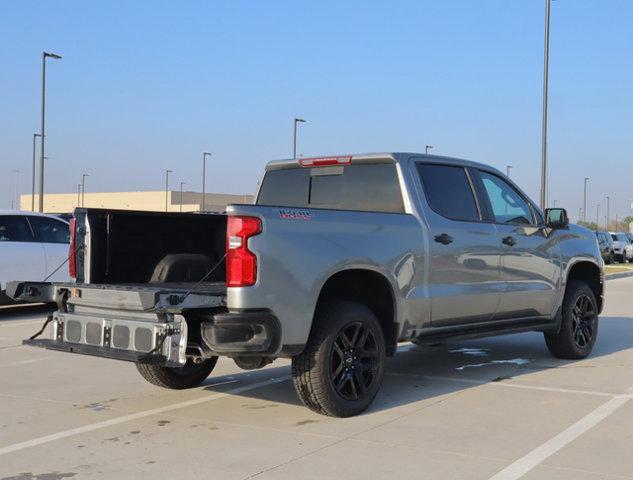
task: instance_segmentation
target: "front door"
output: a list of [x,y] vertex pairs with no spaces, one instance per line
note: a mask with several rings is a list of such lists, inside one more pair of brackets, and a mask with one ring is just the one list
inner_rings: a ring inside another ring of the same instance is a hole
[[436,326],[447,326],[490,321],[497,308],[500,295],[500,259],[501,251],[495,226],[491,223],[485,223],[474,192],[472,181],[466,168],[461,166],[425,163],[417,164],[427,206],[426,213],[429,227],[429,254],[428,293],[431,303],[431,325]]
[[479,174],[490,212],[493,217],[499,236],[500,245],[503,250],[501,265],[501,280],[504,284],[497,313],[495,318],[501,319],[549,316],[554,313],[557,291],[557,284],[560,279],[559,247],[555,237],[548,237],[545,229],[524,195],[508,182],[494,173],[480,170]]

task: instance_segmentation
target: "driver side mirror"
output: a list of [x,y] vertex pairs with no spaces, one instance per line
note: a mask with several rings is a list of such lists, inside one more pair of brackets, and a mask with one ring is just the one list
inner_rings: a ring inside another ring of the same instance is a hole
[[547,226],[554,229],[568,227],[569,223],[568,215],[566,210],[562,208],[549,208],[545,210],[545,222]]

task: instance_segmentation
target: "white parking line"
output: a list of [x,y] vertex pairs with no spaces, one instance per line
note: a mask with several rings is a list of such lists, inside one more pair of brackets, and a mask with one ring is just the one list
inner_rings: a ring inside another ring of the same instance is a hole
[[506,381],[490,381],[453,377],[421,375],[413,373],[386,372],[386,375],[393,376],[403,376],[414,377],[422,379],[445,381],[449,382],[462,383],[480,386],[485,386],[502,387],[524,389],[562,393],[578,394],[609,397],[620,397],[618,396],[633,398],[633,395],[628,394],[604,392],[585,390],[543,386],[518,383],[513,383]]
[[595,426],[629,401],[633,392],[633,386],[627,390],[627,395],[616,396],[600,406],[557,435],[514,462],[493,476],[490,480],[515,480],[520,478],[554,454],[583,434]]
[[213,394],[199,398],[181,402],[154,409],[139,412],[63,431],[10,445],[0,448],[0,456],[36,446],[58,440],[104,428],[163,413],[220,399],[229,396],[279,383],[288,380],[291,376],[283,376],[232,389],[225,392]]
[[43,357],[26,360],[18,361],[0,365],[0,368],[5,367],[9,367],[13,366],[26,364],[33,363],[53,358],[52,356],[46,356],[48,357]]

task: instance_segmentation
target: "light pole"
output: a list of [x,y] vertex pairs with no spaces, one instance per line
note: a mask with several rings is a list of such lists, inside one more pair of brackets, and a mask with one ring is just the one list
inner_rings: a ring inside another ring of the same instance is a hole
[[167,169],[165,173],[165,211],[168,212],[168,197],[169,179],[169,173],[173,173],[173,171],[168,169]]
[[205,210],[205,190],[206,170],[206,160],[207,156],[211,157],[211,153],[205,152],[203,152],[203,163],[202,184],[202,206],[201,211],[204,212]]
[[43,212],[44,204],[44,170],[45,148],[45,115],[46,71],[46,58],[61,59],[61,56],[53,53],[42,52],[42,94],[41,117],[41,132],[40,136],[41,140],[40,157],[40,166],[39,189],[39,212]]
[[540,198],[541,208],[544,209],[546,205],[547,177],[547,123],[548,101],[548,77],[549,55],[550,14],[551,0],[546,0],[545,38],[544,57],[543,92],[543,103],[542,136],[542,158],[541,187]]
[[596,213],[596,225],[598,229],[599,227],[599,220],[600,204],[597,204]]
[[36,172],[36,138],[42,136],[39,134],[34,132],[33,137],[32,162],[32,192],[31,207],[31,211],[35,211],[35,194]]
[[506,174],[509,179],[510,177],[510,170],[514,167],[511,165],[507,165],[507,172]]
[[296,159],[296,155],[297,137],[297,124],[300,123],[305,123],[307,122],[303,119],[299,118],[294,118],[293,139],[293,159]]
[[608,230],[608,226],[610,213],[610,198],[609,196],[605,196],[606,200],[607,200],[606,211],[606,217],[605,230]]
[[84,207],[85,193],[85,177],[91,176],[88,174],[84,173],[82,175],[81,192],[82,190],[81,199],[81,207]]
[[555,208],[557,204],[557,200],[555,198],[553,201],[553,207]]
[[585,177],[584,180],[584,188],[583,211],[584,213],[583,218],[586,223],[586,218],[587,212],[586,207],[587,209],[587,183],[590,179],[589,177]]
[[16,175],[14,193],[14,200],[12,203],[16,202],[15,203],[15,210],[19,210],[20,209],[19,204],[18,191],[19,179],[19,175],[20,171],[21,170],[17,169],[13,171]]
[[183,185],[187,184],[186,183],[181,181],[180,184],[180,212],[182,212],[183,194]]
[[80,206],[80,200],[82,184],[80,183],[78,184],[77,193],[77,208],[81,207]]
[[429,155],[428,154],[429,150],[434,148],[433,147],[432,145],[426,145],[425,148],[425,154]]

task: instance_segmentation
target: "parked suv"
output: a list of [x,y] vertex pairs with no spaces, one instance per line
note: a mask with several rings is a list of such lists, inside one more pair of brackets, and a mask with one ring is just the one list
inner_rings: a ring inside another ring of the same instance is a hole
[[615,255],[614,246],[613,240],[611,236],[608,232],[597,231],[596,236],[601,255],[603,260],[606,264],[610,264],[614,263],[615,259]]
[[[0,211],[0,303],[6,303],[11,300],[3,293],[9,280],[31,280],[36,279],[43,280],[67,258],[70,239],[69,224],[64,221],[48,215],[31,212],[11,211]],[[67,268],[61,268],[49,278],[53,281],[66,281],[70,279]]]
[[627,236],[625,232],[610,232],[614,245],[614,250],[616,258],[622,263],[625,263],[629,260],[633,260],[633,246]]
[[11,294],[21,300],[56,302],[51,339],[25,340],[28,345],[135,362],[141,375],[150,383],[171,389],[198,386],[212,371],[219,355],[230,357],[243,369],[261,368],[278,357],[291,358],[294,386],[304,405],[319,413],[342,417],[358,414],[370,405],[382,383],[387,358],[396,354],[398,342],[411,341],[423,345],[450,339],[540,330],[552,355],[570,359],[584,358],[592,351],[598,331],[598,315],[603,305],[603,264],[594,233],[582,227],[569,224],[564,209],[541,210],[512,181],[490,166],[463,160],[412,153],[383,153],[276,161],[267,165],[254,205],[228,205],[226,215],[143,212],[90,209],[76,209],[69,263],[75,283],[12,283]]

